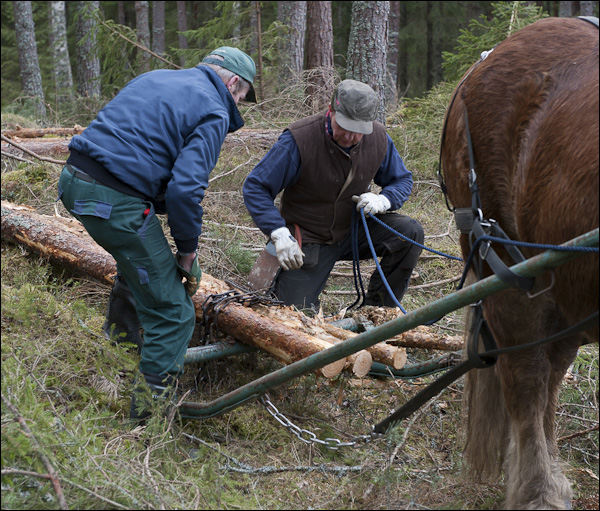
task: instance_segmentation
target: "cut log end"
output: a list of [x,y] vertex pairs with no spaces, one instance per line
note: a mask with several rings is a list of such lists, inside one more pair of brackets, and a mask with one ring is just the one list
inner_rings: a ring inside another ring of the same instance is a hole
[[318,372],[323,376],[328,379],[334,378],[340,374],[343,370],[346,364],[346,358],[342,358],[342,359],[327,365],[321,368]]

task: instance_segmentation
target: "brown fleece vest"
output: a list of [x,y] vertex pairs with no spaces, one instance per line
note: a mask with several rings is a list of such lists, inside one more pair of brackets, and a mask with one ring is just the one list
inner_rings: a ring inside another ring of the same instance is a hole
[[300,227],[303,243],[316,243],[327,244],[341,241],[349,232],[353,209],[357,206],[350,197],[367,191],[385,156],[387,149],[387,138],[385,127],[375,120],[372,134],[363,136],[362,140],[347,154],[337,145],[325,130],[325,113],[322,112],[293,123],[288,128],[298,146],[301,160],[300,176],[297,182],[285,190],[281,199],[280,211],[288,226],[296,224]]

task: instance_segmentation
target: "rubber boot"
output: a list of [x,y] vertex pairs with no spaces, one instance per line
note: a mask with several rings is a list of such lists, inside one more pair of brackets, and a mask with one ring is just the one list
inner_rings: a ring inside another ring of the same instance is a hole
[[[175,380],[171,375],[163,376],[154,374],[142,373],[145,381],[145,385],[139,381],[137,376],[132,393],[130,411],[130,420],[139,425],[144,425],[146,421],[152,414],[153,409],[158,405],[164,405],[168,400],[175,405],[177,398],[175,386]],[[165,409],[168,414],[168,407]]]
[[103,329],[106,337],[119,343],[127,342],[137,346],[138,353],[140,354],[144,341],[140,333],[141,326],[136,311],[135,300],[126,282],[122,276],[118,274],[115,280],[115,284],[112,289],[109,297],[107,314]]

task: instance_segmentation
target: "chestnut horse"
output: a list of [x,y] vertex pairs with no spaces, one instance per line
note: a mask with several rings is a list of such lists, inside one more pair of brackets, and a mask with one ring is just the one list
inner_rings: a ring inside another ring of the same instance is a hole
[[[599,219],[599,43],[598,28],[589,21],[571,18],[546,18],[530,25],[508,37],[465,74],[447,111],[441,151],[441,171],[450,204],[457,208],[472,208],[472,199],[469,181],[470,160],[474,162],[483,218],[494,219],[512,241],[559,245],[598,227]],[[558,458],[555,419],[560,383],[582,344],[598,341],[598,324],[565,339],[500,356],[492,368],[471,370],[466,379],[467,437],[465,460],[472,474],[495,477],[505,470],[508,509],[558,509],[570,507],[571,489]],[[483,315],[499,348],[523,344],[547,337],[583,320],[598,310],[599,272],[597,254],[586,254],[552,271],[537,277],[530,293],[514,287],[483,300]],[[500,244],[494,243],[497,253],[508,266],[515,264]],[[465,260],[470,251],[468,235],[461,234],[461,247]],[[541,250],[521,248],[527,259]],[[484,277],[492,273],[488,265],[483,264]]]

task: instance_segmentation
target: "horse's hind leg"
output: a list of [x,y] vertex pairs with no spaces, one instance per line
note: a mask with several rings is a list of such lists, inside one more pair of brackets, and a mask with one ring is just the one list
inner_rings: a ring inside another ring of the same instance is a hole
[[[555,434],[555,416],[559,390],[562,379],[577,350],[577,346],[564,341],[500,357],[498,364],[508,411],[511,417],[510,443],[506,461],[507,481],[506,509],[564,509],[570,507],[571,488],[559,462]],[[538,311],[530,311],[530,321],[538,321],[537,335],[541,338],[557,330],[553,320]]]

